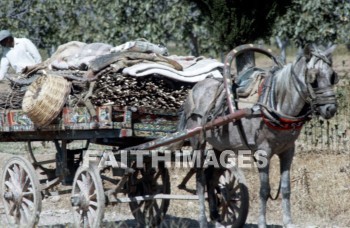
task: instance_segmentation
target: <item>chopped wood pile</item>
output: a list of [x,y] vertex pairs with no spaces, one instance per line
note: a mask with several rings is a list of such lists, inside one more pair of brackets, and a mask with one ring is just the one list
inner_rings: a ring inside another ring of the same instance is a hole
[[[109,104],[119,106],[128,106],[173,111],[177,111],[186,98],[188,91],[192,88],[193,84],[173,81],[156,75],[145,77],[136,77],[126,76],[121,73],[109,72],[108,71],[101,75],[100,75],[96,83],[90,100],[93,105],[98,106]],[[21,109],[23,97],[25,93],[25,87],[13,86],[11,92],[5,93],[0,93],[0,108],[7,109]],[[74,94],[81,98],[84,97],[89,87],[89,82],[69,79],[73,81],[73,87],[72,94]],[[84,73],[83,71],[57,71],[47,72],[63,76],[70,75],[78,78],[82,78]],[[42,75],[32,75],[39,78]],[[70,104],[75,104],[75,101],[71,101]]]
[[112,72],[103,75],[97,80],[93,94],[91,98],[91,101],[94,105],[99,106],[107,103],[111,103],[117,106],[128,106],[148,108],[177,111],[186,98],[189,90],[193,85],[188,83],[178,82],[163,78],[154,76],[150,77],[135,77],[125,76],[120,73],[112,73]]
[[7,92],[2,95],[0,89],[0,108],[13,109],[20,109],[26,86],[30,86],[38,77],[45,75],[63,77],[72,83],[72,90],[66,101],[67,106],[72,107],[84,105],[93,113],[94,106],[113,105],[121,107],[128,106],[139,108],[173,111],[177,111],[185,100],[189,91],[195,83],[208,77],[215,78],[222,78],[223,64],[214,59],[207,59],[203,57],[183,56],[164,56],[164,48],[145,41],[138,40],[113,49],[108,45],[95,44],[78,46],[82,43],[71,42],[61,45],[51,57],[42,63],[26,67],[23,75],[7,76],[13,85],[20,88],[21,93],[13,90],[9,101]]
[[22,102],[25,92],[26,91],[20,91],[22,90],[18,87],[13,87],[12,91],[8,91],[2,92],[0,94],[0,108],[3,109],[21,109],[22,107]]

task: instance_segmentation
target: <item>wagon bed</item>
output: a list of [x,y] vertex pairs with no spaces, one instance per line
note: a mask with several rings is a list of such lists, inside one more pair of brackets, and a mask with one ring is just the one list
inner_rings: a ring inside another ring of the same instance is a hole
[[97,120],[93,120],[86,107],[64,108],[62,113],[56,118],[52,124],[38,129],[33,122],[20,110],[10,110],[0,111],[0,126],[1,142],[32,141],[71,140],[92,140],[96,143],[122,147],[135,145],[163,136],[167,134],[176,132],[178,114],[174,112],[147,110],[142,109],[138,110],[132,107],[101,106],[96,109],[96,113],[98,113]]

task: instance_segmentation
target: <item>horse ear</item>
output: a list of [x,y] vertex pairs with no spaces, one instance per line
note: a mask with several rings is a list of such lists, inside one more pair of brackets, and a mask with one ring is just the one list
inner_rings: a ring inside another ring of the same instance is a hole
[[328,49],[323,52],[323,53],[327,58],[331,58],[332,57],[332,53],[333,53],[337,46],[338,45],[333,44],[333,45],[328,48]]
[[312,56],[312,48],[310,44],[309,44],[305,46],[303,51],[304,53],[304,55],[306,58],[307,63],[311,58]]

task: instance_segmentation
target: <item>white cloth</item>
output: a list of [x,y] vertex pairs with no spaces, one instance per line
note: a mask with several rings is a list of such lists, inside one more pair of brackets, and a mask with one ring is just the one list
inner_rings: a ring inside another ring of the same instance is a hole
[[188,67],[180,71],[174,69],[161,64],[155,63],[143,63],[134,65],[130,67],[124,68],[123,74],[128,75],[139,77],[156,74],[179,81],[188,82],[194,83],[205,79],[206,77],[221,78],[223,77],[221,73],[223,70],[224,64],[212,59],[203,59]]
[[123,44],[115,47],[111,49],[111,52],[126,52],[124,51],[133,52],[153,53],[154,53],[162,55],[168,55],[168,51],[166,47],[159,45],[154,44],[147,41],[148,40],[140,39],[140,40],[130,41]]
[[102,55],[109,54],[110,50],[113,46],[103,43],[95,43],[87,44],[79,42],[79,43],[74,41],[60,46],[58,50],[53,55],[50,60],[49,69],[67,70],[68,69],[78,69],[85,70],[89,65],[91,61]]
[[27,38],[14,38],[14,47],[4,47],[0,65],[0,80],[2,80],[7,72],[10,65],[13,67],[16,73],[20,73],[25,66],[31,66],[37,64],[41,62],[41,57],[39,52],[35,45]]

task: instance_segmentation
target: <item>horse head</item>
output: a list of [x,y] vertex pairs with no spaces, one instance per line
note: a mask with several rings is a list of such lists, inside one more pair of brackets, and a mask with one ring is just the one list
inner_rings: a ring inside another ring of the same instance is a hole
[[307,86],[308,93],[311,107],[314,112],[315,113],[322,116],[323,118],[328,119],[334,116],[337,110],[337,101],[335,93],[333,87],[338,81],[338,77],[336,73],[332,68],[332,53],[335,49],[335,44],[333,46],[324,51],[320,50],[314,46],[314,47],[307,46],[304,50],[304,54],[306,58],[307,64],[306,74],[305,79]]

